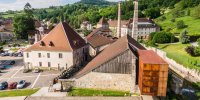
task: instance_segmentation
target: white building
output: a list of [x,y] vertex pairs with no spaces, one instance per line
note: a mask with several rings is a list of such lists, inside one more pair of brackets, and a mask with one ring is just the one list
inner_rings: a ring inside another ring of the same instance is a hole
[[84,21],[83,23],[82,21],[81,28],[82,29],[93,30],[92,24],[88,21]]
[[[146,39],[148,38],[150,33],[160,31],[160,27],[156,24],[150,19],[146,18],[139,18],[138,21],[138,39]],[[132,21],[133,23],[132,19],[128,20],[125,20],[121,21],[121,35],[122,37],[128,34],[131,34],[132,32]],[[108,23],[109,23],[109,27],[113,32],[114,33],[118,32],[117,31],[117,22],[118,24],[117,20],[109,20]]]
[[72,66],[78,66],[82,64],[87,58],[88,49],[88,45],[86,44],[85,40],[80,37],[67,23],[60,23],[41,40],[25,50],[24,53],[24,62],[26,66],[30,68],[38,67],[42,67],[59,68],[57,69],[64,68],[66,69]]

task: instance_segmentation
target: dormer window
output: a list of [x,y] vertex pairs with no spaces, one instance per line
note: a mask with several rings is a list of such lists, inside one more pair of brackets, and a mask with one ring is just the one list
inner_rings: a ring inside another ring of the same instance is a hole
[[49,45],[50,47],[54,46],[53,42],[51,41],[50,40]]
[[73,41],[74,45],[78,45],[79,40],[78,42],[78,40],[75,40]]
[[45,46],[45,45],[44,41],[41,41],[40,44],[40,46]]

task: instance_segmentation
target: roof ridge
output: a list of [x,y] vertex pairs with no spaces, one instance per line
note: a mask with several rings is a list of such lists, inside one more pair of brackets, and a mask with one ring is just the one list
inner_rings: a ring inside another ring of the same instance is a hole
[[63,22],[61,22],[62,27],[64,31],[68,44],[69,42],[70,48],[73,52],[73,49],[71,44],[68,38],[69,38],[66,32],[65,28],[63,24]]

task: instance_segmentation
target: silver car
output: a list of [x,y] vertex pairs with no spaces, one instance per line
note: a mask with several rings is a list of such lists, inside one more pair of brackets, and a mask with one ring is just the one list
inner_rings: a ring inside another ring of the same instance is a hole
[[17,85],[17,89],[21,89],[25,87],[26,83],[26,81],[24,80],[20,80],[22,81],[19,81]]

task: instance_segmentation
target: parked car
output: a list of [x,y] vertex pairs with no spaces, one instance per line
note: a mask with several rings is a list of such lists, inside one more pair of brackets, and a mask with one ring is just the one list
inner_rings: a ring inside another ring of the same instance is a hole
[[8,88],[11,89],[15,89],[16,88],[18,83],[17,82],[13,82],[9,84]]
[[3,90],[7,88],[8,87],[8,83],[6,82],[2,82],[0,85],[0,90]]
[[17,89],[21,89],[25,87],[26,83],[26,81],[24,80],[20,80],[22,81],[19,81],[17,85]]
[[3,65],[14,65],[15,63],[15,61],[13,60],[8,60],[4,62]]
[[9,53],[7,52],[3,52],[5,53],[1,53],[1,56],[9,56]]
[[35,73],[39,73],[41,70],[38,68],[36,68],[32,71]]
[[27,73],[31,71],[29,69],[25,69],[24,68],[23,73]]

